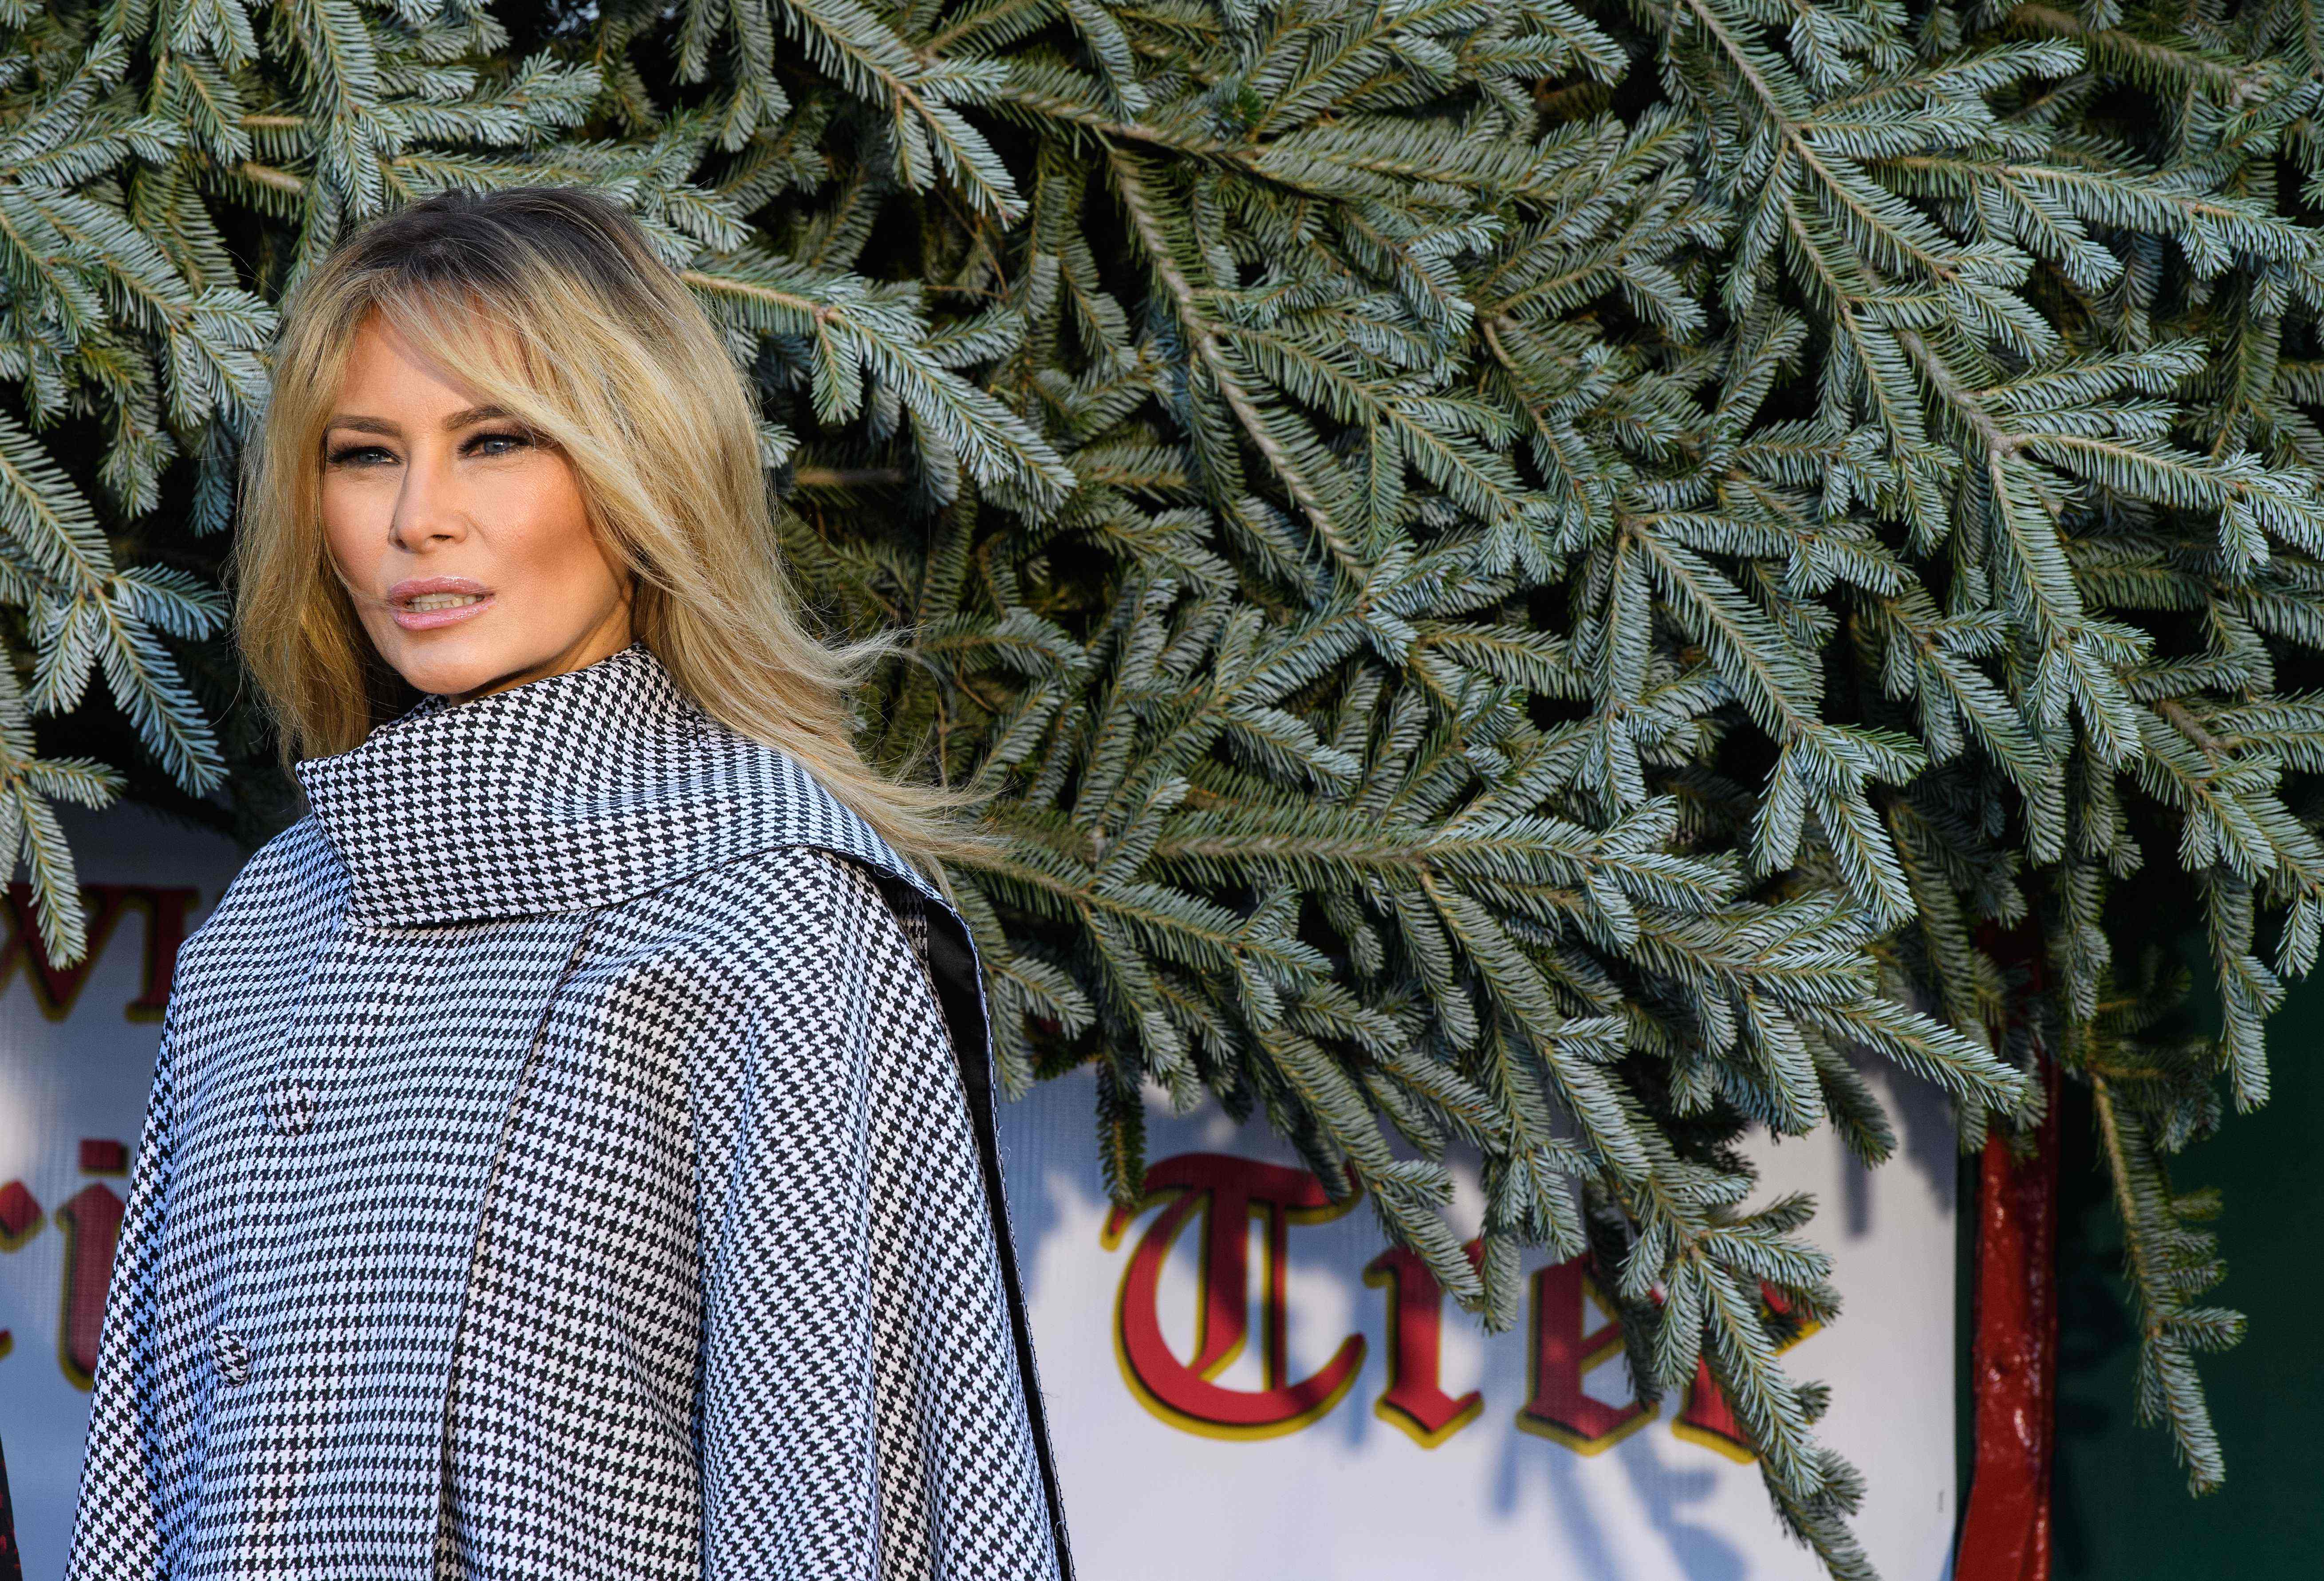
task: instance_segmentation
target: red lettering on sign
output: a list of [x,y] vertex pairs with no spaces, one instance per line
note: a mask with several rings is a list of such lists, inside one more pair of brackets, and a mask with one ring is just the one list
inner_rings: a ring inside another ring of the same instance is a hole
[[[1440,1376],[1444,1292],[1422,1258],[1397,1245],[1380,1253],[1363,1271],[1366,1283],[1388,1289],[1388,1385],[1375,1404],[1375,1413],[1401,1428],[1425,1447],[1435,1447],[1477,1418],[1482,1408],[1482,1393],[1473,1390],[1456,1399],[1442,1390]],[[1481,1260],[1482,1242],[1471,1239],[1464,1247],[1473,1266]]]
[[64,1319],[60,1337],[60,1359],[67,1376],[81,1390],[92,1387],[106,1294],[124,1207],[121,1197],[102,1182],[85,1187],[57,1210],[56,1216],[67,1234]]
[[149,920],[139,996],[127,1006],[127,1015],[136,1021],[159,1020],[164,1012],[174,979],[174,962],[186,933],[187,914],[198,894],[191,886],[134,886],[128,892],[132,900],[142,902],[148,910]]
[[1516,1415],[1517,1427],[1553,1439],[1583,1455],[1597,1455],[1636,1430],[1656,1414],[1656,1409],[1635,1401],[1624,1407],[1612,1406],[1585,1392],[1584,1375],[1622,1351],[1620,1324],[1611,1320],[1585,1332],[1585,1296],[1608,1308],[1586,1273],[1587,1258],[1579,1257],[1536,1271],[1533,1281],[1532,1344],[1529,1355],[1529,1399]]
[[12,1180],[0,1188],[0,1251],[14,1251],[26,1243],[42,1225],[42,1209],[38,1200],[23,1182]]
[[[42,1220],[41,1205],[32,1192],[20,1181],[11,1181],[0,1186],[0,1252],[13,1252],[26,1244],[41,1226]],[[0,1328],[0,1357],[5,1357],[13,1348],[13,1336],[8,1329]]]
[[[1116,1357],[1135,1398],[1172,1425],[1210,1437],[1268,1438],[1305,1427],[1333,1409],[1354,1382],[1367,1346],[1362,1334],[1346,1336],[1325,1364],[1306,1379],[1286,1380],[1286,1225],[1337,1216],[1353,1203],[1333,1204],[1314,1174],[1230,1155],[1196,1152],[1164,1159],[1147,1170],[1138,1205],[1111,1209],[1101,1237],[1111,1250],[1141,1212],[1162,1204],[1125,1266],[1115,1317]],[[1526,1401],[1516,1414],[1516,1426],[1584,1455],[1599,1455],[1660,1415],[1659,1406],[1637,1400],[1616,1405],[1591,1395],[1584,1381],[1624,1351],[1621,1324],[1612,1316],[1591,1327],[1590,1303],[1610,1315],[1616,1308],[1591,1280],[1586,1256],[1537,1270],[1532,1279]],[[1440,1446],[1480,1415],[1483,1393],[1449,1394],[1441,1377],[1445,1294],[1418,1255],[1392,1245],[1364,1266],[1364,1283],[1388,1291],[1388,1380],[1374,1411],[1426,1448]],[[1746,1432],[1705,1362],[1700,1361],[1673,1428],[1679,1437],[1746,1464],[1753,1459]],[[1182,1362],[1162,1335],[1159,1281],[1173,1244],[1199,1216],[1202,1228],[1194,1354]],[[1251,1325],[1250,1221],[1255,1216],[1266,1225],[1265,1263],[1257,1302],[1263,1350],[1261,1388],[1230,1388],[1215,1381],[1243,1350]],[[1798,1318],[1779,1290],[1762,1286],[1766,1313],[1782,1319],[1779,1353],[1817,1331],[1815,1322]],[[1463,1244],[1473,1266],[1481,1262],[1481,1241]]]
[[[1674,1434],[1745,1465],[1757,1459],[1745,1431],[1704,1360],[1699,1359],[1683,1409],[1673,1425]],[[1776,1346],[1778,1354],[1807,1337],[1821,1326],[1804,1320]],[[1783,1296],[1772,1287],[1762,1285],[1762,1295],[1769,1310],[1781,1316],[1791,1309]]]
[[5,908],[7,935],[0,946],[0,982],[22,957],[42,1014],[52,1021],[67,1017],[124,911],[134,906],[147,911],[149,919],[139,994],[125,1008],[132,1020],[154,1020],[164,1012],[173,978],[175,958],[184,937],[187,913],[198,892],[193,888],[97,883],[81,886],[87,949],[79,963],[62,969],[51,964],[39,938],[29,883],[20,881],[7,885]]
[[6,892],[7,938],[0,947],[0,980],[19,958],[25,961],[37,1003],[47,1019],[60,1020],[68,1015],[119,918],[125,898],[121,886],[84,886],[82,892],[87,949],[78,964],[63,969],[51,965],[37,931],[29,883],[20,881],[10,883]]
[[[1307,1378],[1286,1382],[1286,1225],[1335,1217],[1353,1203],[1333,1204],[1319,1180],[1309,1172],[1222,1154],[1189,1152],[1156,1162],[1142,1179],[1139,1210],[1157,1199],[1169,1200],[1134,1249],[1123,1275],[1117,1311],[1118,1359],[1136,1397],[1174,1425],[1211,1436],[1252,1439],[1296,1430],[1331,1411],[1353,1382],[1366,1349],[1362,1335],[1348,1336],[1323,1366]],[[1195,1353],[1191,1362],[1180,1363],[1163,1336],[1158,1310],[1159,1276],[1171,1245],[1199,1208],[1204,1223]],[[1249,1220],[1256,1213],[1267,1229],[1266,1267],[1260,1292],[1264,1386],[1255,1390],[1229,1389],[1212,1381],[1240,1353],[1250,1327]],[[1114,1246],[1136,1211],[1115,1207],[1105,1224],[1105,1244]]]

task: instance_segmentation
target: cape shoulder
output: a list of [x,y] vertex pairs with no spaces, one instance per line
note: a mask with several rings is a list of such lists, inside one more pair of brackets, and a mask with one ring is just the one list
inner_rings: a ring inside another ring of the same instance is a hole
[[[888,929],[899,930],[927,975],[967,1080],[974,1089],[989,1086],[986,1010],[974,948],[958,915],[887,847],[862,838],[832,842],[778,837],[606,906],[584,908],[607,913],[624,953],[650,957],[667,985],[733,1005],[732,994],[770,995],[795,983],[802,959]],[[244,865],[181,948],[177,987],[189,998],[206,1000],[264,960],[279,970],[291,955],[306,957],[330,934],[349,923],[349,876],[336,849],[310,815],[272,837]]]

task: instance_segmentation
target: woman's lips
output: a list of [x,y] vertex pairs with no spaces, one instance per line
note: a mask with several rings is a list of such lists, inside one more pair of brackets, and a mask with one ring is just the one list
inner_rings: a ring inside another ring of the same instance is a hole
[[494,603],[496,596],[473,584],[401,585],[390,590],[387,599],[398,627],[409,631],[435,629],[455,624],[481,614]]

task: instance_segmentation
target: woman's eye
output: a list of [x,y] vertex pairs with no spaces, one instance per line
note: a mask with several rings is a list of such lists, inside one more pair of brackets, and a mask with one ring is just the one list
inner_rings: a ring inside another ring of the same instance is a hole
[[331,465],[337,466],[374,464],[380,460],[392,462],[396,458],[381,445],[347,445],[327,450],[327,458]]
[[530,439],[521,433],[495,431],[479,434],[472,438],[465,448],[471,454],[491,457],[506,455],[530,445]]

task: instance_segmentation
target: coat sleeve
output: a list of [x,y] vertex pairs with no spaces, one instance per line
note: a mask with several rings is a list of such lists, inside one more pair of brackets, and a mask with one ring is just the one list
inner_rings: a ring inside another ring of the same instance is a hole
[[771,958],[781,964],[745,1037],[732,1136],[707,1147],[704,1226],[704,1350],[700,1425],[706,1581],[1056,1581],[1058,1567],[966,1101],[932,986],[886,901],[852,863],[802,852],[776,896]]
[[175,1071],[166,1024],[119,1232],[102,1324],[67,1581],[143,1581],[160,1575],[163,1530],[169,1513],[170,1475],[160,1461],[163,1414],[183,1406],[185,1389],[172,1386],[155,1348],[159,1255],[175,1155]]

